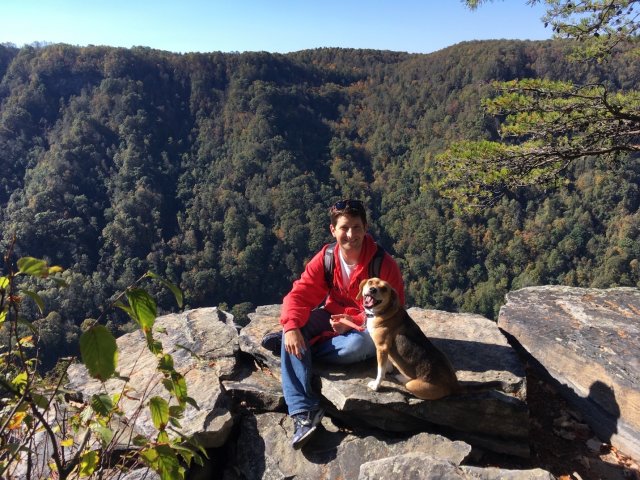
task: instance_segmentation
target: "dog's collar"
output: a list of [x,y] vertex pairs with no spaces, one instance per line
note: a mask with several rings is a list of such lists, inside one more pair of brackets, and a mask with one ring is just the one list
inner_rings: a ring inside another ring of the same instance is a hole
[[371,318],[375,317],[375,313],[371,310],[369,309],[365,309],[365,315],[367,318]]

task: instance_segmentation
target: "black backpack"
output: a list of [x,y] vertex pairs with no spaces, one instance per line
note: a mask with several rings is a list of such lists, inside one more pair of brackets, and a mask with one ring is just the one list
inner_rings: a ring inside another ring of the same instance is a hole
[[[332,242],[327,248],[324,255],[324,266],[325,280],[330,291],[333,287],[333,274],[335,266],[334,253],[336,242]],[[373,257],[370,261],[368,267],[368,274],[369,278],[375,277],[379,277],[382,261],[384,257],[385,251],[382,246],[381,246],[376,242],[377,249]]]

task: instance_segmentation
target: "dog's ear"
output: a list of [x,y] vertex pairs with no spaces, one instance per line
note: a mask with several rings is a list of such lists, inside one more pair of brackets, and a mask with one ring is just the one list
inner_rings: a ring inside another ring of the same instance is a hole
[[359,287],[359,291],[356,297],[356,300],[359,300],[361,297],[362,299],[362,293],[365,283],[366,285],[367,279],[365,279],[361,281]]
[[390,304],[394,307],[398,307],[399,305],[399,299],[398,295],[396,291],[393,287],[390,286]]

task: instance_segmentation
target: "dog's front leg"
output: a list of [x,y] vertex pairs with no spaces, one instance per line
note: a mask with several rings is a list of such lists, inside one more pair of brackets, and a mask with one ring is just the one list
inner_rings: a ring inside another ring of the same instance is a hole
[[388,353],[385,349],[377,348],[377,375],[376,379],[369,382],[368,387],[375,391],[377,391],[379,387],[387,372],[388,364]]

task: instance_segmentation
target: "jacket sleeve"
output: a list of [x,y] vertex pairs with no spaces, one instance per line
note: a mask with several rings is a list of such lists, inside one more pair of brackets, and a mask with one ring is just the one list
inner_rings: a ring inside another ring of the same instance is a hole
[[308,263],[299,280],[294,281],[291,291],[284,297],[281,314],[280,322],[285,332],[292,329],[303,327],[306,323],[311,311],[319,305],[326,296],[328,292],[328,288],[324,274],[324,253],[327,246],[320,250]]
[[396,291],[398,295],[400,305],[404,307],[405,305],[404,281],[399,266],[390,254],[385,253],[385,257],[381,265],[380,274],[381,279],[387,281]]

